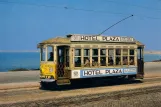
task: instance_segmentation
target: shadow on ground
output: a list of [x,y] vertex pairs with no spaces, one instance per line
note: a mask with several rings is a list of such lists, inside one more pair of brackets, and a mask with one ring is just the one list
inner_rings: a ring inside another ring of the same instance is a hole
[[81,80],[75,80],[71,81],[71,85],[65,85],[59,86],[55,85],[55,83],[46,84],[48,85],[44,87],[39,88],[43,90],[56,91],[62,91],[71,90],[78,89],[89,88],[98,87],[113,86],[121,85],[130,84],[138,84],[143,82],[140,80],[136,80],[120,79],[85,79]]

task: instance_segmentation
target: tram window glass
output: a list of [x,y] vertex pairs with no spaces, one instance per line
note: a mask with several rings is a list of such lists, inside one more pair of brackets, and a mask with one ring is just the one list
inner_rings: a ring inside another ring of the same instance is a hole
[[123,56],[123,65],[128,65],[128,57],[127,56]]
[[134,62],[134,55],[135,55],[134,51],[135,53],[134,49],[130,49],[129,52],[129,56],[130,54],[129,59],[129,63],[130,65],[134,65],[135,63],[134,64],[135,60]]
[[130,65],[134,65],[134,56],[130,56]]
[[92,49],[92,66],[98,66],[98,49]]
[[92,49],[92,56],[97,56],[98,58],[98,49]]
[[59,64],[60,63],[64,63],[64,49],[59,49],[58,52],[58,57],[59,55],[58,59]]
[[130,51],[129,55],[134,55],[134,49],[130,49],[130,50],[129,53]]
[[66,49],[66,67],[69,67],[69,49]]
[[81,67],[81,49],[75,49],[75,55],[74,59],[75,67]]
[[81,56],[81,49],[75,49],[75,56]]
[[54,61],[54,57],[53,48],[52,46],[48,46],[47,49],[47,54],[48,52],[47,57],[48,61]]
[[41,61],[45,61],[45,49],[43,48],[40,49],[41,53]]
[[113,60],[114,56],[114,49],[108,49],[108,65],[111,66],[114,64],[114,58]]
[[84,61],[84,67],[89,67],[90,65],[90,49],[84,49],[84,59],[83,57]]
[[106,49],[100,49],[100,65],[102,66],[106,66]]
[[116,60],[115,58],[116,65],[121,65],[121,49],[116,49],[115,53],[116,51],[116,58],[115,56]]
[[122,56],[123,61],[123,65],[128,65],[128,49],[123,49],[123,58]]
[[74,61],[75,63],[75,67],[81,67],[81,57],[75,57]]
[[84,56],[89,56],[90,54],[90,49],[84,49]]

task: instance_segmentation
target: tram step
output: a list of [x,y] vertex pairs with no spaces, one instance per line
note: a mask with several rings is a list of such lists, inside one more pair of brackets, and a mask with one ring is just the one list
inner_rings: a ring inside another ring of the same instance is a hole
[[70,79],[59,79],[56,81],[57,85],[70,85],[71,84]]

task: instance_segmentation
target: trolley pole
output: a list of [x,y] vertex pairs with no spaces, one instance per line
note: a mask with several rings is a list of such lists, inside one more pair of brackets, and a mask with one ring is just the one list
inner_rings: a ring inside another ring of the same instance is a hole
[[114,26],[123,21],[133,16],[134,15],[131,15],[119,21],[108,28],[104,30],[104,31],[99,34],[100,36],[102,34]]

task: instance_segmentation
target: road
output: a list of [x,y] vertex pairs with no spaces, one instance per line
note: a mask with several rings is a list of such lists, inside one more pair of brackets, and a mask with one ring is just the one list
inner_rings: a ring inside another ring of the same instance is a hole
[[38,87],[34,89],[21,89],[1,90],[0,93],[0,107],[7,107],[11,106],[14,107],[18,106],[27,107],[41,107],[46,106],[44,107],[59,106],[80,106],[84,107],[97,106],[123,107],[127,106],[128,107],[160,107],[161,103],[161,78],[155,78],[151,79],[144,79],[143,82],[135,81],[128,83],[130,82],[124,81],[114,81],[109,83],[104,81],[103,83],[99,82],[101,84],[91,84],[85,83],[88,85],[79,84],[71,86],[62,87],[61,89],[55,90],[40,90]]
[[[118,81],[112,80],[110,81],[106,79],[104,80],[94,81],[89,83],[87,82],[83,84],[77,83],[73,85],[67,86],[61,86],[61,88],[54,90],[56,89],[48,90],[40,90],[38,80],[39,82],[39,71],[31,71],[9,72],[1,72],[0,75],[0,107],[13,106],[22,106],[26,107],[28,106],[32,107],[47,106],[82,106],[105,106],[122,107],[126,106],[135,107],[135,106],[142,107],[160,107],[161,103],[161,63],[146,63],[145,66],[145,77],[146,78],[141,81],[136,81],[130,82],[125,80],[123,81]],[[23,85],[22,86],[21,88],[19,84]],[[27,81],[30,84],[26,84]],[[9,85],[12,88],[8,88]],[[17,86],[19,88],[14,88]],[[5,86],[6,84],[7,88]],[[156,77],[158,78],[153,78]]]
[[[10,83],[23,82],[39,82],[39,71],[17,71],[15,72],[0,72],[0,84]],[[156,77],[160,76],[161,78],[161,62],[147,62],[149,63],[145,63],[145,77]]]

